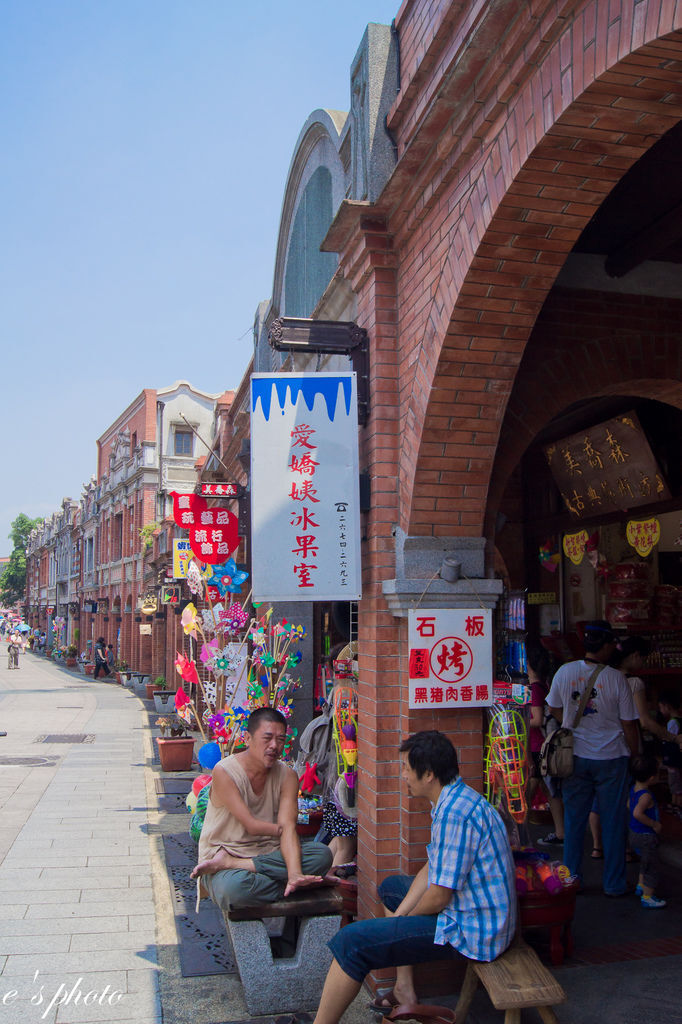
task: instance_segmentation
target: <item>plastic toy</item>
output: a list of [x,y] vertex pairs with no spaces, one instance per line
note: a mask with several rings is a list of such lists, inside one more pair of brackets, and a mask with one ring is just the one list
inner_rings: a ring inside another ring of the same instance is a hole
[[493,708],[487,739],[486,762],[486,797],[492,803],[498,806],[504,801],[507,810],[514,821],[523,824],[527,815],[526,789],[528,764],[527,745],[527,732],[524,720],[517,710],[511,708]]

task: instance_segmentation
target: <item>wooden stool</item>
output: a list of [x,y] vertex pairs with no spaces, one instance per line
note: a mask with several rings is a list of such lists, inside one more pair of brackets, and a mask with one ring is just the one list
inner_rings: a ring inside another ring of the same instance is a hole
[[535,1006],[545,1024],[559,1024],[552,1006],[566,1000],[565,992],[547,968],[543,966],[534,950],[522,942],[517,942],[493,962],[469,961],[464,982],[456,1008],[457,1024],[463,1024],[479,982],[484,986],[495,1008],[505,1011],[504,1024],[521,1024],[521,1009]]

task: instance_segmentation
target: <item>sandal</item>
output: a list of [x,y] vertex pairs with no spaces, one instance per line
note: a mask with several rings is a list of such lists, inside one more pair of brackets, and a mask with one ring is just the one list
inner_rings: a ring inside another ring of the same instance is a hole
[[598,847],[594,847],[591,854],[591,858],[596,860],[600,860],[604,858],[603,849]]
[[392,988],[380,994],[378,993],[375,1000],[369,1004],[369,1008],[375,1012],[387,1015],[395,1007],[400,1004],[394,993]]
[[448,1007],[428,1004],[402,1004],[393,1007],[391,1011],[384,1016],[382,1023],[405,1020],[414,1020],[424,1024],[456,1024],[456,1018],[455,1011]]

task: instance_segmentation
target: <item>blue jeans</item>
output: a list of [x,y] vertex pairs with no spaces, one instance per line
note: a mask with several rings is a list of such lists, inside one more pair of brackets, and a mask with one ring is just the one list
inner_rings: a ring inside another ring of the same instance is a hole
[[629,757],[622,757],[606,760],[595,760],[575,756],[573,774],[562,781],[565,831],[564,860],[571,873],[582,879],[582,866],[586,826],[595,796],[597,800],[601,822],[604,857],[603,888],[608,895],[619,895],[627,890],[625,853],[626,847],[628,774]]
[[[355,922],[341,929],[328,944],[338,964],[347,975],[361,983],[370,970],[457,958],[461,956],[452,945],[434,945],[437,914],[412,916],[388,917]],[[388,910],[395,910],[402,901],[413,881],[412,877],[399,875],[389,877],[382,882],[378,890],[381,901]]]

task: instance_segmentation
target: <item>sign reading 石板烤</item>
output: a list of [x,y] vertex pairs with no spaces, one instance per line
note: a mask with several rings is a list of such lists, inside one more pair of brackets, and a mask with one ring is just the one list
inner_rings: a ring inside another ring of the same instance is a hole
[[418,609],[409,611],[408,623],[409,661],[409,707],[414,709],[425,708],[459,708],[488,706],[493,703],[492,642],[492,622],[490,609]]
[[251,491],[253,596],[256,601],[358,600],[361,594],[357,395],[355,373],[317,373],[309,374],[253,374],[251,382]]

